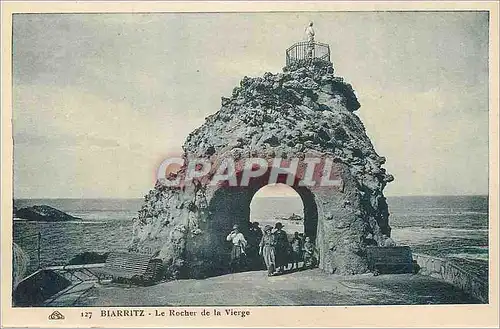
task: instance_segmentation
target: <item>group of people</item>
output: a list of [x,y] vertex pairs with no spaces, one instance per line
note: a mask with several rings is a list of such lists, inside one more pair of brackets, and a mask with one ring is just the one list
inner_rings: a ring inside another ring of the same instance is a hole
[[247,238],[241,231],[239,225],[234,225],[232,230],[227,237],[227,241],[232,242],[231,259],[231,271],[236,272],[245,268],[256,269],[261,269],[265,263],[269,276],[285,273],[283,272],[290,267],[298,269],[301,261],[304,267],[313,267],[317,265],[317,252],[314,243],[311,238],[295,232],[291,240],[289,241],[287,234],[283,229],[282,223],[277,222],[274,227],[267,225],[261,230],[258,222],[252,222],[247,233]]

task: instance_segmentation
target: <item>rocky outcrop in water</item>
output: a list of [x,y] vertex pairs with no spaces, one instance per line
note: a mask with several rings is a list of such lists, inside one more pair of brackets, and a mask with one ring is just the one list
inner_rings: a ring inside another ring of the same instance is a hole
[[[185,178],[187,164],[195,158],[205,158],[216,164],[227,158],[238,160],[252,157],[289,159],[294,158],[333,158],[344,185],[339,189],[293,187],[302,198],[304,205],[304,222],[306,234],[315,237],[320,254],[320,268],[331,273],[349,274],[362,273],[367,270],[365,236],[370,233],[379,241],[383,233],[390,234],[388,207],[383,192],[385,185],[394,179],[382,166],[387,160],[376,153],[361,121],[354,113],[360,106],[352,87],[340,77],[335,76],[332,63],[323,61],[314,61],[310,63],[296,63],[277,74],[268,73],[256,78],[244,77],[229,98],[223,97],[220,110],[205,119],[205,123],[188,136],[183,146],[186,163],[176,174],[170,175],[169,179]],[[248,223],[250,202],[255,192],[267,183],[256,179],[246,188],[232,188],[209,185],[207,180],[199,179],[193,183],[171,187],[159,181],[145,198],[145,202],[134,222],[134,238],[131,244],[131,250],[151,252],[164,260],[169,277],[201,277],[227,271],[228,243],[223,239],[234,223],[240,224],[244,230]],[[207,177],[215,175],[213,171]]]
[[54,208],[47,205],[37,205],[29,207],[16,209],[15,208],[14,217],[28,220],[33,221],[62,221],[79,220],[80,218],[72,216],[66,213]]

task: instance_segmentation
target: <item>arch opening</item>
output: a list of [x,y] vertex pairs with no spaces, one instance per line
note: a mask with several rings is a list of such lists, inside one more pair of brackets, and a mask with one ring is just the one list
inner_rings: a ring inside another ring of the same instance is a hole
[[285,230],[290,235],[297,231],[309,237],[314,241],[317,235],[318,221],[318,213],[313,193],[308,189],[304,187],[291,186],[281,183],[267,185],[259,189],[254,195],[251,202],[250,217],[251,222],[257,221],[262,225],[270,225],[274,227],[276,222],[280,222],[285,225]]
[[[281,183],[274,184],[270,187],[266,180],[257,178],[250,181],[248,186],[229,187],[229,186],[220,187],[214,191],[209,203],[210,220],[206,224],[207,235],[211,240],[210,247],[202,257],[208,257],[213,260],[211,264],[212,269],[204,276],[210,276],[224,274],[230,272],[230,265],[232,244],[225,239],[231,231],[234,224],[238,224],[245,238],[249,235],[251,222],[258,221],[262,230],[265,224],[273,226],[280,220],[285,226],[285,230],[290,240],[295,231],[310,237],[312,241],[316,241],[318,234],[318,212],[313,192],[306,187],[301,187],[296,184],[292,186]],[[265,210],[273,206],[273,202],[265,196],[280,194],[279,198],[287,199],[281,202],[282,206],[269,213]],[[297,223],[292,223],[292,220],[286,221],[279,217],[291,216],[293,213],[303,218]],[[260,211],[255,209],[263,202],[268,202],[267,206]],[[286,211],[279,211],[284,205],[288,205]],[[249,266],[248,271],[257,268]]]
[[254,195],[251,201],[250,208],[250,222],[259,222],[261,227],[267,225],[274,226],[276,222],[281,222],[285,227],[286,231],[304,233],[304,206],[300,195],[291,187],[285,184],[279,183],[267,185],[259,189]]

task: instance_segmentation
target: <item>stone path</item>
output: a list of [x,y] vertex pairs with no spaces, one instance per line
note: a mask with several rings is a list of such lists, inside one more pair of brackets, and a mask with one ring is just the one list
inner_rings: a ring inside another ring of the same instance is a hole
[[427,276],[407,274],[395,275],[382,275],[375,277],[370,274],[350,276],[339,276],[326,274],[317,269],[313,269],[269,278],[265,271],[244,272],[200,280],[182,280],[163,283],[148,287],[141,287],[110,283],[98,285],[79,300],[76,306],[222,306],[226,305],[243,306],[315,305],[373,305],[430,304],[479,303],[459,289],[449,284]]

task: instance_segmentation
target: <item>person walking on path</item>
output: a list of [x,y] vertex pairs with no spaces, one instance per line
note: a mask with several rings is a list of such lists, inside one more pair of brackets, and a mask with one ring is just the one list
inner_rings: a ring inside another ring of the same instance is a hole
[[270,225],[266,225],[264,229],[264,234],[260,242],[259,247],[259,255],[261,255],[266,265],[268,272],[268,276],[273,276],[276,268],[275,245],[275,237],[272,233],[272,228]]
[[244,236],[239,230],[239,225],[234,225],[232,230],[227,237],[227,241],[230,241],[232,244],[231,259],[230,268],[233,273],[241,270],[244,263],[244,258],[246,254],[245,250],[247,246],[247,241]]
[[288,263],[289,245],[288,238],[286,233],[283,229],[282,231],[283,225],[279,222],[275,224],[276,231],[274,232],[276,243],[276,266],[279,273],[283,273],[285,268],[288,267]]

